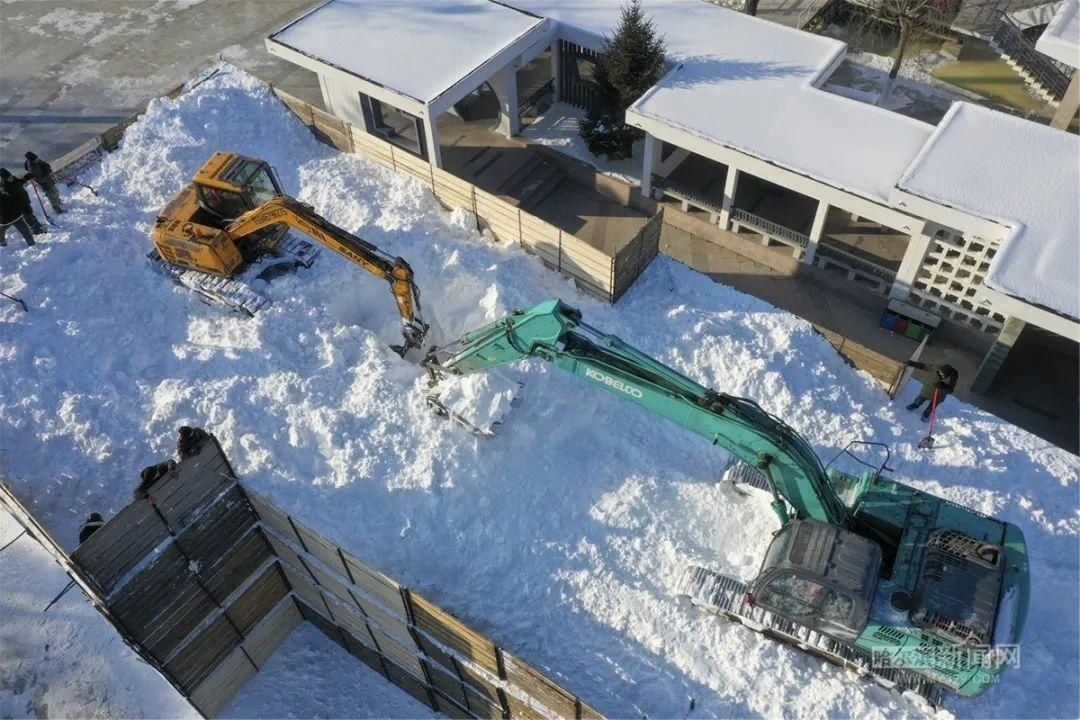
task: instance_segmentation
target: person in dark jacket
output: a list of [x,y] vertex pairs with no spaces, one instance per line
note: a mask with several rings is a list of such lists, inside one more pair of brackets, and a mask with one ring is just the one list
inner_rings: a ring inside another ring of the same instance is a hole
[[51,166],[32,152],[25,152],[26,159],[24,166],[31,179],[41,187],[55,212],[60,213],[66,212],[62,206],[54,175]]
[[0,168],[0,187],[19,200],[23,205],[23,215],[35,235],[47,232],[35,215],[30,197],[25,185],[27,178],[18,178],[5,168]]
[[149,498],[149,488],[176,466],[176,462],[172,458],[161,463],[145,467],[140,474],[140,481],[133,493],[133,500],[143,500]]
[[28,247],[35,244],[31,227],[25,219],[20,199],[11,194],[0,185],[0,246],[6,246],[6,232],[9,227],[15,228],[23,237]]
[[177,449],[178,456],[181,460],[195,455],[202,446],[203,442],[210,437],[208,433],[200,428],[194,428],[187,426],[183,426],[178,430]]
[[905,408],[910,411],[917,409],[929,400],[933,400],[922,413],[921,418],[925,421],[929,420],[930,414],[935,405],[940,406],[947,396],[955,391],[958,380],[958,371],[950,365],[946,364],[934,366],[919,362],[908,360],[906,365],[929,372],[917,397]]
[[79,537],[79,543],[82,544],[105,523],[101,515],[95,512],[90,514],[80,530]]

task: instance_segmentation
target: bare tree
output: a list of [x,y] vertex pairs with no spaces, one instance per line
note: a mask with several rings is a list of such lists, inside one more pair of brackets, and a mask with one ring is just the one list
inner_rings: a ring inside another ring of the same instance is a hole
[[744,13],[752,16],[756,16],[758,8],[759,0],[745,0],[744,5]]
[[911,40],[919,33],[939,33],[947,28],[956,11],[958,3],[953,0],[870,0],[862,9],[863,17],[859,24],[858,34],[882,36],[891,28],[898,28],[899,34],[894,60],[889,73],[890,82],[897,77]]

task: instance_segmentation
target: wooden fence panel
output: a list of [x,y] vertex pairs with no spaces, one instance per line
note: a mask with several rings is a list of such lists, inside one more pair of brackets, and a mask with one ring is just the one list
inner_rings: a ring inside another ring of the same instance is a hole
[[279,568],[276,563],[267,567],[258,578],[242,592],[226,611],[233,623],[240,632],[245,634],[265,616],[288,594],[289,589]]
[[264,535],[270,546],[274,554],[284,563],[306,578],[310,582],[314,582],[314,575],[308,567],[306,563],[292,545],[285,543],[274,531],[267,528],[263,528]]
[[519,659],[502,650],[504,666],[508,680],[548,709],[563,718],[573,718],[576,713],[576,701],[574,697],[560,687]]
[[464,684],[455,672],[448,672],[440,666],[433,663],[427,662],[425,668],[435,690],[452,700],[461,707],[467,707]]
[[408,617],[401,594],[401,586],[392,579],[371,567],[349,553],[342,551],[350,577],[355,585],[368,595],[374,598],[395,616],[406,621]]
[[273,609],[253,627],[250,633],[243,642],[243,646],[254,663],[260,668],[267,662],[277,648],[299,625],[302,619],[295,602],[291,597],[283,597]]
[[448,172],[432,166],[433,185],[435,197],[445,206],[452,209],[458,207],[464,208],[471,212],[475,212],[475,203],[472,184]]
[[345,639],[348,635],[342,632],[334,622],[325,616],[324,612],[318,611],[302,600],[298,599],[297,606],[305,620],[313,625],[331,640],[348,652],[349,649]]
[[404,150],[393,148],[393,157],[396,167],[399,172],[405,172],[429,187],[432,187],[432,181],[431,166],[427,161],[412,154]]
[[293,524],[301,540],[301,547],[307,552],[335,572],[348,578],[348,573],[338,552],[337,546],[294,519]]
[[512,243],[520,241],[520,222],[518,209],[500,198],[479,188],[475,188],[477,214],[489,228],[499,242]]
[[364,644],[361,639],[351,633],[347,632],[345,637],[347,649],[349,653],[366,664],[381,675],[386,676],[381,657],[377,651],[371,646]]
[[283,563],[281,567],[287,581],[293,592],[311,607],[329,619],[330,614],[327,608],[321,592],[310,579],[298,573],[292,566]]
[[129,505],[121,510],[85,542],[81,544],[72,556],[72,560],[96,583],[103,593],[107,595],[112,592],[118,581],[169,536],[168,528],[158,516],[149,502],[141,501]]
[[336,117],[317,108],[312,108],[313,123],[312,127],[336,148],[344,152],[353,152],[351,126]]
[[388,678],[396,685],[420,702],[434,709],[425,681],[419,679],[409,670],[399,667],[394,662],[385,662]]
[[245,487],[245,493],[255,512],[260,522],[274,531],[281,537],[298,547],[302,548],[302,544],[293,527],[288,515],[259,494]]
[[329,571],[318,563],[308,563],[308,568],[318,585],[341,602],[352,607],[360,612],[359,608],[347,586],[342,575]]
[[380,653],[387,658],[416,677],[423,678],[423,668],[420,663],[416,648],[410,637],[408,646],[402,645],[398,640],[383,632],[377,626],[372,625],[371,629]]
[[431,602],[418,593],[412,592],[410,598],[414,618],[418,628],[467,659],[494,674],[498,674],[495,644]]
[[233,698],[243,687],[250,680],[255,676],[257,670],[241,648],[237,647],[219,663],[215,669],[192,690],[190,700],[201,713],[207,717],[216,717],[227,707]]
[[561,259],[561,241],[562,231],[556,227],[523,212],[520,217],[521,231],[521,245],[528,251],[538,256],[550,266],[558,271]]
[[174,531],[180,532],[202,509],[203,505],[214,499],[225,486],[237,480],[216,438],[210,437],[194,456],[179,464],[163,478],[149,488],[149,494],[154,498],[157,509]]
[[208,673],[241,639],[225,615],[220,615],[194,639],[178,651],[176,655],[165,664],[166,669],[170,671],[182,686],[190,693]]
[[363,130],[353,127],[352,132],[352,139],[354,151],[363,154],[377,163],[389,167],[394,168],[393,146]]
[[235,592],[253,572],[257,571],[272,555],[272,550],[258,529],[252,529],[232,548],[224,556],[202,571],[202,579],[209,593],[220,600],[227,598]]

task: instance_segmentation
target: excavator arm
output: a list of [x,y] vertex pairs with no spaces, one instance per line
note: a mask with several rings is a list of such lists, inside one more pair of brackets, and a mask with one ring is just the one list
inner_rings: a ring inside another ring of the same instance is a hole
[[849,511],[832,488],[823,465],[808,443],[786,424],[764,411],[753,401],[712,391],[611,335],[603,334],[581,322],[581,313],[557,300],[551,300],[526,311],[519,311],[462,337],[456,344],[430,352],[426,364],[432,374],[466,374],[532,357],[538,357],[666,418],[729,450],[743,461],[761,470],[769,478],[774,494],[773,507],[784,524],[790,519],[816,519],[845,528],[849,523]]
[[388,255],[375,246],[334,225],[319,215],[308,205],[288,196],[277,196],[240,216],[223,231],[233,238],[242,237],[272,225],[283,223],[323,244],[345,257],[371,274],[388,281],[402,319],[405,342],[403,350],[421,347],[429,326],[422,320],[419,293],[411,267],[401,258]]

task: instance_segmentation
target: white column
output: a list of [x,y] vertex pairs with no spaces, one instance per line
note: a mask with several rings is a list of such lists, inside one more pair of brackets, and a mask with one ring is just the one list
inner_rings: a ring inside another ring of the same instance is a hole
[[648,199],[652,199],[652,186],[651,179],[655,165],[659,163],[662,146],[662,142],[657,142],[651,134],[647,133],[645,135],[643,150],[643,158],[641,182],[641,191],[643,196]]
[[812,265],[816,255],[817,248],[823,232],[830,206],[827,202],[821,200],[816,211],[809,237],[809,241],[804,253],[801,261],[805,264]]
[[514,61],[503,68],[491,78],[490,82],[499,100],[500,106],[500,119],[498,131],[510,138],[520,132],[520,117],[518,111],[518,94],[516,72],[518,63]]
[[425,134],[425,143],[428,155],[428,161],[440,169],[442,168],[441,149],[439,143],[439,135],[437,125],[437,116],[433,117],[429,108],[426,108],[422,116]]
[[730,213],[735,195],[739,173],[738,169],[733,166],[729,165],[726,173],[723,197],[721,211],[719,215],[719,226],[725,230],[729,230],[731,226],[730,221]]
[[903,301],[908,299],[916,279],[931,245],[931,238],[924,227],[922,231],[912,234],[893,283],[889,292],[889,297],[895,299]]
[[1072,79],[1051,121],[1051,127],[1066,130],[1080,108],[1080,69],[1073,72]]
[[1008,317],[989,351],[983,360],[973,379],[971,386],[972,392],[983,394],[987,393],[998,373],[1026,325],[1024,321],[1014,317]]
[[560,51],[560,42],[557,40],[552,43],[550,59],[551,67],[551,73],[553,80],[553,102],[557,102],[561,101],[560,86],[561,56]]

